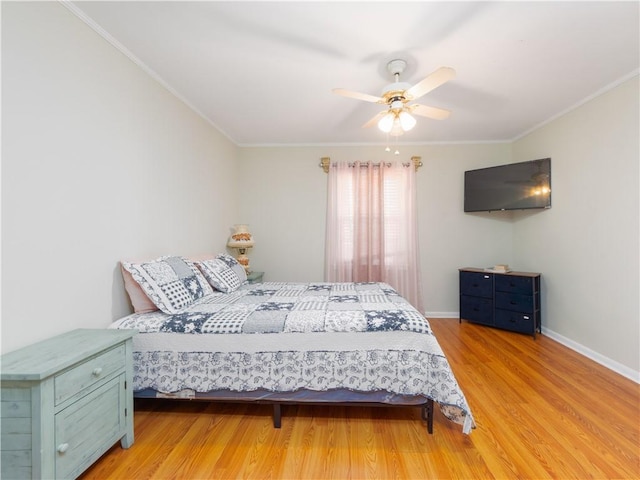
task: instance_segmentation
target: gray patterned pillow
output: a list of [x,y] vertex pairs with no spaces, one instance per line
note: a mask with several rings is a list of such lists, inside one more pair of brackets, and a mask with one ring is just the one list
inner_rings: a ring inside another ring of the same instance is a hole
[[238,262],[236,258],[226,253],[221,253],[216,256],[216,259],[222,260],[228,266],[235,272],[239,279],[242,285],[247,279],[246,271],[243,265]]
[[212,293],[211,287],[193,262],[182,257],[170,256],[164,256],[152,261],[142,263],[122,262],[122,266],[131,274],[133,278],[158,308],[164,312],[170,314],[179,312],[201,298]]
[[243,283],[234,269],[232,268],[220,258],[218,258],[211,260],[206,260],[196,263],[209,283],[216,289],[224,293],[230,293],[238,289]]

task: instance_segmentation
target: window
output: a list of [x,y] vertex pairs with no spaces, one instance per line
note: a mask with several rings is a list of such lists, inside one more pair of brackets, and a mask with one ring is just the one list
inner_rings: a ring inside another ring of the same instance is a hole
[[417,233],[417,214],[415,206],[415,170],[413,166],[398,163],[390,164],[357,163],[338,163],[330,166],[327,217],[326,260],[326,280],[334,282],[365,282],[372,281],[388,283],[420,310],[421,302]]

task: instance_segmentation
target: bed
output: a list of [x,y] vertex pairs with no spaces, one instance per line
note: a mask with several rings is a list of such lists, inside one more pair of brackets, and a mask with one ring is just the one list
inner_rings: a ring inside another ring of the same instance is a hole
[[[191,262],[182,256],[160,275],[148,267],[136,270],[131,264],[122,264],[157,306],[175,296],[173,290],[163,299],[145,283],[179,282],[192,292],[195,298],[161,310],[137,312],[113,322],[110,328],[139,330],[134,339],[134,396],[144,398],[204,399],[213,401],[270,403],[274,409],[274,426],[281,426],[281,404],[335,404],[421,407],[428,431],[432,433],[434,401],[448,419],[461,425],[467,435],[475,425],[469,406],[426,319],[389,285],[384,283],[247,283],[231,257],[223,255],[216,259],[218,270],[227,273],[226,279],[212,274],[211,261]],[[239,278],[228,281],[232,276],[226,268],[234,270]],[[190,283],[182,281],[192,274],[197,277]],[[197,276],[204,272],[205,282]]]

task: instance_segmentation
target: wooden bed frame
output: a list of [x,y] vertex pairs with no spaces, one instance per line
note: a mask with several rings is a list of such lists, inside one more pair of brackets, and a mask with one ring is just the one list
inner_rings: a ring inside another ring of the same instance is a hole
[[176,400],[200,401],[222,403],[247,403],[272,405],[273,411],[272,415],[274,428],[281,429],[282,419],[282,405],[341,406],[350,407],[354,406],[367,407],[402,407],[406,408],[413,407],[421,407],[421,419],[427,423],[427,430],[429,434],[433,433],[434,400],[430,399],[420,399],[425,401],[418,403],[390,403],[359,401],[307,400],[301,399],[290,399],[284,400],[252,398],[244,397],[240,394],[228,397],[222,397],[205,393],[197,393],[193,396],[174,396],[165,394],[153,395],[151,390],[146,390],[141,392],[134,392],[134,397],[147,399],[154,398],[158,398]]
[[[360,402],[337,402],[333,403],[329,402],[279,402],[259,401],[256,403],[272,403],[273,407],[273,420],[274,428],[281,428],[281,405],[298,405],[302,404],[307,405],[325,405],[340,406],[383,407],[416,407],[416,405],[400,405]],[[425,404],[419,405],[421,408],[421,417],[427,424],[427,430],[429,434],[433,434],[433,421],[434,401],[429,398]]]

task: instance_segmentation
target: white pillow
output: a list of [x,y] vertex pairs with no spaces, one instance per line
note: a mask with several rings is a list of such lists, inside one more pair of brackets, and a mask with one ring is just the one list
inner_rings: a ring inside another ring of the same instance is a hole
[[164,256],[152,261],[140,263],[122,262],[124,269],[128,271],[146,294],[161,311],[171,314],[179,312],[201,298],[212,293],[211,287],[193,262],[183,257],[171,256]]

